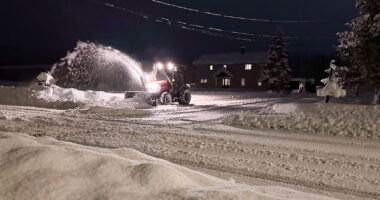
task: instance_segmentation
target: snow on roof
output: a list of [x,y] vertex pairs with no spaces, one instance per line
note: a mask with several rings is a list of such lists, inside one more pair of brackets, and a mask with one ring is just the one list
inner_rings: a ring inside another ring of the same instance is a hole
[[194,65],[213,64],[217,65],[218,64],[237,64],[248,63],[246,64],[253,63],[265,63],[267,59],[268,55],[266,52],[248,52],[244,54],[240,53],[241,52],[237,52],[235,53],[217,54],[213,54],[203,55],[201,56],[193,62]]

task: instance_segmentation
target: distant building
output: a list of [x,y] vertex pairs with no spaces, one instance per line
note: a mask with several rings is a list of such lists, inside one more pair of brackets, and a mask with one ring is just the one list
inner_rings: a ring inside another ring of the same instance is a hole
[[312,92],[316,92],[316,86],[315,79],[296,78],[292,78],[290,84],[291,84],[291,88],[293,91],[297,91],[297,89],[300,93],[305,91]]
[[193,87],[202,88],[237,88],[258,89],[263,90],[267,89],[266,84],[259,81],[259,78],[264,65],[267,60],[267,52],[246,52],[243,48],[240,52],[223,54],[203,55],[193,62],[193,73],[192,83]]
[[39,73],[44,72],[46,72],[50,70],[52,65],[17,65],[13,66],[0,66],[0,85],[20,85],[22,83],[27,83],[35,80]]

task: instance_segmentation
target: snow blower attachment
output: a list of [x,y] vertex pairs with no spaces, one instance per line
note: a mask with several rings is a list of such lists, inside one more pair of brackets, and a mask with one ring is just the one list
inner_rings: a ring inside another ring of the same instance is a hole
[[156,106],[158,102],[163,105],[167,105],[173,102],[177,102],[182,105],[188,105],[191,100],[191,96],[190,85],[184,83],[183,75],[179,72],[179,68],[172,63],[168,63],[166,66],[161,63],[158,63],[154,65],[152,74],[148,78],[148,82],[146,85],[146,91],[125,91],[125,98],[132,98],[136,96],[144,96],[147,100],[150,105]]

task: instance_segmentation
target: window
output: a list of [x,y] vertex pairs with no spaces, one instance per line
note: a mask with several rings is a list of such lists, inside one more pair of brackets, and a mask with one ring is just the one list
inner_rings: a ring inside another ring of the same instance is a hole
[[243,78],[241,80],[241,86],[245,86],[246,84],[246,80],[247,79]]
[[245,66],[245,70],[252,70],[252,64],[246,64]]
[[261,87],[262,86],[262,82],[258,82],[258,86]]
[[201,79],[201,84],[207,84],[208,80],[207,82],[207,79]]
[[227,68],[227,65],[223,65],[224,68]]
[[213,69],[213,65],[210,65],[210,71],[214,70]]
[[231,82],[230,84],[230,79],[222,79],[222,85],[225,86],[230,86]]

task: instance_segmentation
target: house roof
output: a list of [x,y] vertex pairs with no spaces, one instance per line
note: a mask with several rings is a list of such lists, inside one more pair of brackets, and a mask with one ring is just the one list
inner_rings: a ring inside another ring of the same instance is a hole
[[213,76],[214,78],[221,77],[226,77],[233,78],[234,76],[230,71],[225,68],[221,68],[221,69],[214,73]]
[[235,53],[217,54],[213,54],[203,55],[201,56],[192,63],[195,65],[203,65],[208,64],[206,65],[212,64],[216,64],[214,65],[221,64],[227,64],[225,65],[232,64],[253,63],[265,63],[267,59],[268,55],[266,52],[248,52],[244,54],[240,53],[241,52],[237,52]]

